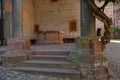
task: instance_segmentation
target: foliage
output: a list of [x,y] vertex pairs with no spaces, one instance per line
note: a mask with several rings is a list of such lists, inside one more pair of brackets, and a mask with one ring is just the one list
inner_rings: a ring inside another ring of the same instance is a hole
[[104,1],[109,2],[119,2],[120,0],[97,0],[100,2]]
[[111,30],[116,32],[120,32],[120,28],[118,27],[111,27]]
[[87,67],[85,68],[89,67],[90,68],[91,67],[92,68],[96,62],[99,63],[102,67],[106,61],[107,63],[107,59],[103,54],[95,55],[84,53],[81,54],[77,52],[72,52],[71,54],[70,52],[69,59],[74,65],[75,65],[78,70],[82,67]]

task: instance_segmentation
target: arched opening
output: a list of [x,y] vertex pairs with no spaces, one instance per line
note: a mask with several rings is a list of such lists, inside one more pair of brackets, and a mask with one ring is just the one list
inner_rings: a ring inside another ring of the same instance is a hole
[[100,37],[101,35],[101,28],[98,28],[97,31],[97,36]]

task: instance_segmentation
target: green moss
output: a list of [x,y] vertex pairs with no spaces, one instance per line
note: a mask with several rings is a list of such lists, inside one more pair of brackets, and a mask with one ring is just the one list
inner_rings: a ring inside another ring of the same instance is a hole
[[82,67],[90,68],[94,67],[95,62],[99,63],[102,67],[103,66],[105,61],[106,63],[107,61],[107,59],[104,55],[100,54],[102,55],[98,55],[84,54],[80,54],[76,52],[72,52],[69,56],[70,61],[74,63],[75,66],[79,69]]

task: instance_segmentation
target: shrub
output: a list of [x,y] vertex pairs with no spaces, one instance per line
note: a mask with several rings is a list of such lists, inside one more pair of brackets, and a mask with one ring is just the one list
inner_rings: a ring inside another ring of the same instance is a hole
[[111,27],[111,30],[116,32],[120,32],[120,28],[118,27]]

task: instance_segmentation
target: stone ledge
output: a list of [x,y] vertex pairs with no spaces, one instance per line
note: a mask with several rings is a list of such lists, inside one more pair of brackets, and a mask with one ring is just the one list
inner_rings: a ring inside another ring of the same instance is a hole
[[22,51],[18,50],[19,51],[7,51],[2,57],[3,66],[10,66],[6,64],[11,64],[11,66],[14,65],[12,66],[16,66],[16,64],[22,61],[24,61],[30,59],[32,54],[32,51],[28,50],[20,50]]
[[12,39],[8,39],[7,41],[7,45],[9,50],[23,50],[30,49],[30,40],[28,39],[23,39],[16,38]]

